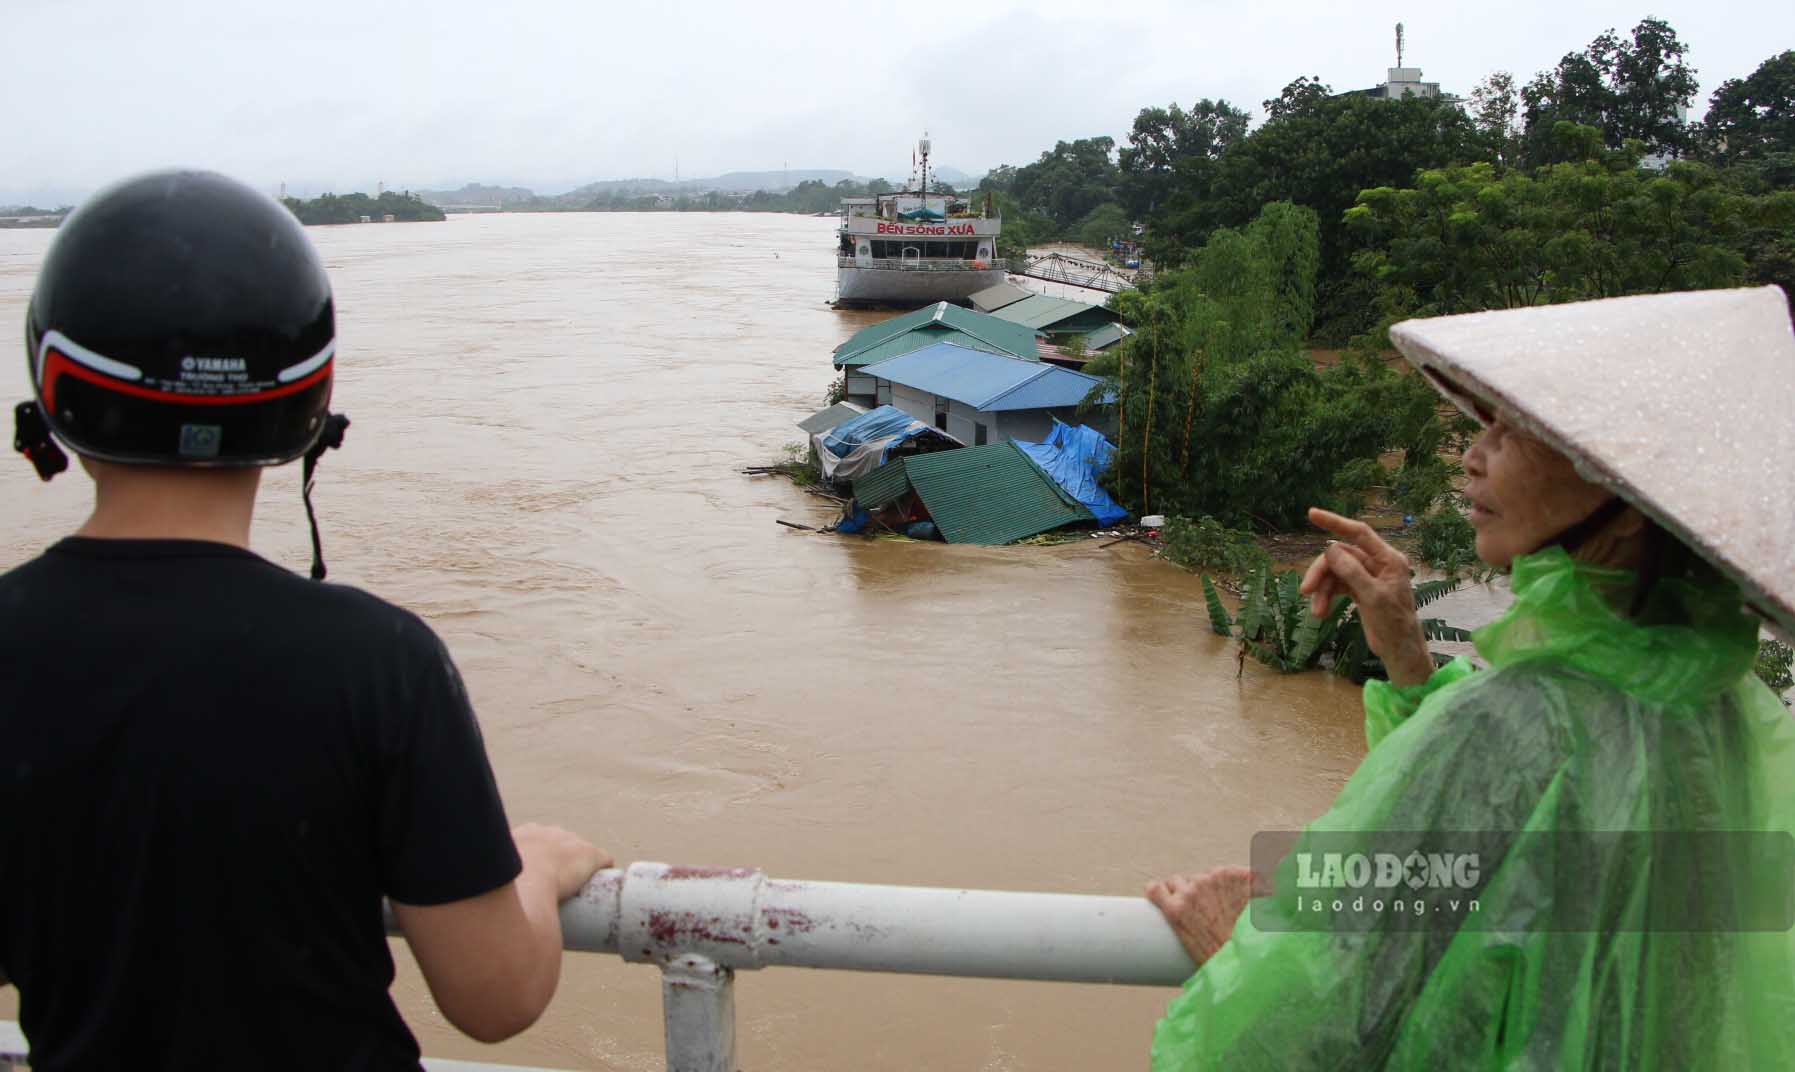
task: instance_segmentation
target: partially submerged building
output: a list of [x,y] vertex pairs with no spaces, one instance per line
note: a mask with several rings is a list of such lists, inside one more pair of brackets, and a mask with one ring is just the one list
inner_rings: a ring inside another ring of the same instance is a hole
[[880,394],[873,380],[863,374],[864,367],[942,342],[951,342],[965,348],[999,354],[1030,363],[1039,361],[1036,334],[1032,328],[942,302],[871,325],[856,333],[834,351],[832,364],[846,375],[846,400],[870,407],[888,404],[891,398]]
[[1017,444],[1008,442],[908,457],[887,464],[855,483],[855,497],[862,508],[875,511],[888,507],[903,508],[907,496],[916,496],[944,540],[951,543],[1004,544],[1062,527],[1096,520],[1090,510],[1065,490],[1027,456]]
[[[1102,380],[1062,367],[973,349],[951,342],[941,342],[863,367],[859,373],[873,381],[877,394],[892,406],[972,446],[1001,443],[1013,439],[1040,441],[1050,436],[1056,420],[1074,424],[1079,418],[1078,409],[1102,384]],[[1095,399],[1100,407],[1114,403],[1112,393]],[[1094,422],[1107,432],[1107,415],[1099,415]]]
[[[818,468],[825,483],[850,483],[886,464],[905,456],[960,447],[963,443],[937,428],[891,406],[881,407],[850,417],[811,435],[811,445]],[[821,418],[831,410],[826,410],[812,417]]]
[[923,519],[931,521],[944,540],[955,543],[1004,544],[1055,529],[1088,522],[1110,526],[1127,515],[1100,486],[1099,479],[1114,457],[1114,447],[1093,428],[1056,423],[1047,440],[1040,443],[1011,442],[902,457],[879,467],[853,482],[857,506],[881,518],[878,522],[892,528]]

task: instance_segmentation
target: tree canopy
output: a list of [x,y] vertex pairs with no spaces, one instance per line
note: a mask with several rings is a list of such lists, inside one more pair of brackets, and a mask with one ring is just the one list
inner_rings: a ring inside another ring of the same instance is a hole
[[1082,220],[1100,205],[1118,200],[1120,173],[1113,159],[1115,144],[1113,137],[1100,136],[1059,142],[1035,162],[1021,168],[1005,169],[1008,191],[1025,211],[1039,213],[1051,219],[1057,228],[1068,228]]
[[1555,151],[1561,146],[1554,132],[1557,122],[1572,122],[1598,129],[1607,148],[1619,149],[1629,140],[1642,141],[1648,152],[1681,156],[1693,146],[1690,131],[1682,116],[1698,90],[1695,72],[1684,59],[1686,48],[1668,22],[1648,17],[1633,28],[1630,38],[1621,38],[1611,28],[1594,39],[1582,52],[1566,54],[1552,72],[1541,72],[1522,90],[1529,161],[1537,165],[1565,160]]
[[1728,184],[1716,170],[1704,164],[1677,160],[1660,173],[1640,169],[1636,151],[1608,151],[1602,158],[1545,166],[1532,175],[1499,172],[1489,162],[1422,172],[1411,189],[1377,188],[1362,191],[1346,222],[1369,246],[1356,257],[1356,267],[1397,292],[1385,302],[1421,316],[1645,293],[1739,285],[1746,281],[1748,265],[1739,241],[1754,228],[1795,225],[1795,194],[1753,195]]
[[354,223],[365,216],[378,223],[387,215],[392,215],[396,221],[441,221],[447,218],[443,211],[409,192],[384,191],[374,198],[360,192],[343,195],[325,194],[312,200],[285,198],[282,203],[303,223],[308,225]]
[[1723,162],[1795,153],[1795,48],[1767,59],[1748,78],[1726,80],[1712,93],[1703,131],[1710,155]]
[[1229,524],[1281,528],[1300,524],[1306,507],[1320,503],[1351,509],[1362,492],[1381,452],[1415,443],[1433,419],[1433,391],[1415,378],[1399,376],[1374,361],[1354,358],[1319,371],[1302,348],[1311,328],[1320,260],[1318,219],[1311,209],[1283,202],[1268,204],[1247,227],[1218,229],[1186,267],[1161,274],[1147,289],[1118,296],[1115,306],[1138,328],[1117,355],[1097,358],[1086,370],[1106,376],[1106,388],[1118,392],[1118,456],[1111,480],[1122,500],[1140,511],[1216,517]]
[[1391,100],[1363,95],[1327,96],[1325,87],[1304,78],[1287,89],[1274,117],[1229,148],[1203,173],[1187,173],[1149,225],[1148,253],[1156,263],[1174,265],[1191,256],[1217,228],[1244,226],[1269,202],[1287,201],[1313,209],[1319,220],[1323,319],[1342,324],[1335,332],[1343,336],[1368,329],[1364,306],[1346,285],[1350,256],[1342,218],[1361,188],[1407,185],[1418,169],[1469,162],[1476,154],[1476,132],[1468,116],[1449,102],[1418,97]]
[[1187,112],[1174,102],[1165,108],[1151,107],[1142,110],[1135,119],[1127,147],[1120,150],[1118,164],[1122,174],[1121,191],[1123,205],[1135,218],[1145,218],[1160,206],[1182,173],[1185,182],[1192,181],[1194,172],[1212,165],[1222,154],[1247,135],[1251,116],[1224,100],[1204,99],[1195,102]]

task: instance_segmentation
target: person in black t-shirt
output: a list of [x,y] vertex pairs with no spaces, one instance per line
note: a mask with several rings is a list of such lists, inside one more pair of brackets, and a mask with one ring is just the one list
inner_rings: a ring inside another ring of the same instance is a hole
[[[67,463],[53,436],[74,449],[97,486],[95,512],[77,533],[0,578],[0,983],[15,983],[34,1069],[180,1068],[418,1069],[419,1049],[387,993],[394,971],[381,917],[387,896],[443,1015],[473,1038],[496,1042],[528,1027],[554,994],[562,951],[557,907],[611,859],[586,841],[553,827],[508,826],[467,693],[445,648],[423,621],[358,589],[304,580],[246,550],[261,466],[305,458],[308,517],[311,469],[348,423],[328,414],[334,353],[333,301],[321,264],[296,220],[270,198],[212,173],[163,172],[124,182],[96,196],[68,218],[46,258],[28,315],[27,338],[35,400],[17,407],[17,445],[47,479]],[[325,573],[314,524],[314,579]]]

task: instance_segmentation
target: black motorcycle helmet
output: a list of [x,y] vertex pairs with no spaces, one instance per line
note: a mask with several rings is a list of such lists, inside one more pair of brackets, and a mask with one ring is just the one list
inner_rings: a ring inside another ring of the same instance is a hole
[[320,452],[339,443],[346,420],[329,415],[335,349],[333,296],[321,262],[296,217],[272,198],[215,172],[170,170],[129,178],[94,195],[65,220],[43,263],[26,316],[26,355],[36,402],[18,406],[16,444],[47,480],[67,465],[48,432],[85,456],[117,463],[191,467],[274,466],[304,455],[308,516],[311,471]]

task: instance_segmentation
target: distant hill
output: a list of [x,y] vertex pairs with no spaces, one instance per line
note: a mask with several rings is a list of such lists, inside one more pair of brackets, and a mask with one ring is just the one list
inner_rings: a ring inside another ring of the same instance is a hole
[[931,173],[943,182],[950,184],[960,189],[975,187],[982,176],[975,176],[951,167],[936,167],[931,169]]
[[746,172],[731,172],[707,181],[708,188],[726,192],[752,192],[760,190],[783,193],[806,181],[819,181],[832,186],[839,182],[857,178],[852,172],[843,170],[793,170]]
[[[868,182],[846,169],[782,169],[775,171],[736,171],[710,178],[683,179],[677,182],[658,178],[611,179],[591,182],[559,195],[539,195],[526,188],[469,183],[457,190],[420,191],[421,199],[436,206],[495,205],[506,209],[532,211],[568,210],[610,206],[621,200],[662,195],[669,197],[700,197],[712,194],[730,195],[739,200],[753,195],[790,193],[802,183],[818,182],[831,187],[843,181]],[[976,179],[957,169],[942,167],[931,172],[940,181],[963,190],[976,185]],[[889,181],[893,187],[904,185],[907,175]]]
[[635,178],[616,180],[603,180],[585,184],[557,197],[566,200],[581,200],[612,193],[652,194],[657,193],[697,193],[716,188],[709,180],[684,180],[677,182],[651,178]]
[[458,190],[450,191],[418,191],[416,196],[433,205],[509,205],[531,200],[536,196],[527,188],[489,186],[476,183],[468,183]]
[[565,198],[598,196],[609,193],[688,193],[705,193],[716,191],[728,193],[785,192],[806,181],[821,181],[828,185],[856,178],[852,172],[844,170],[793,169],[774,171],[732,172],[711,178],[687,179],[676,182],[662,179],[639,179],[605,180],[584,185],[561,196]]

